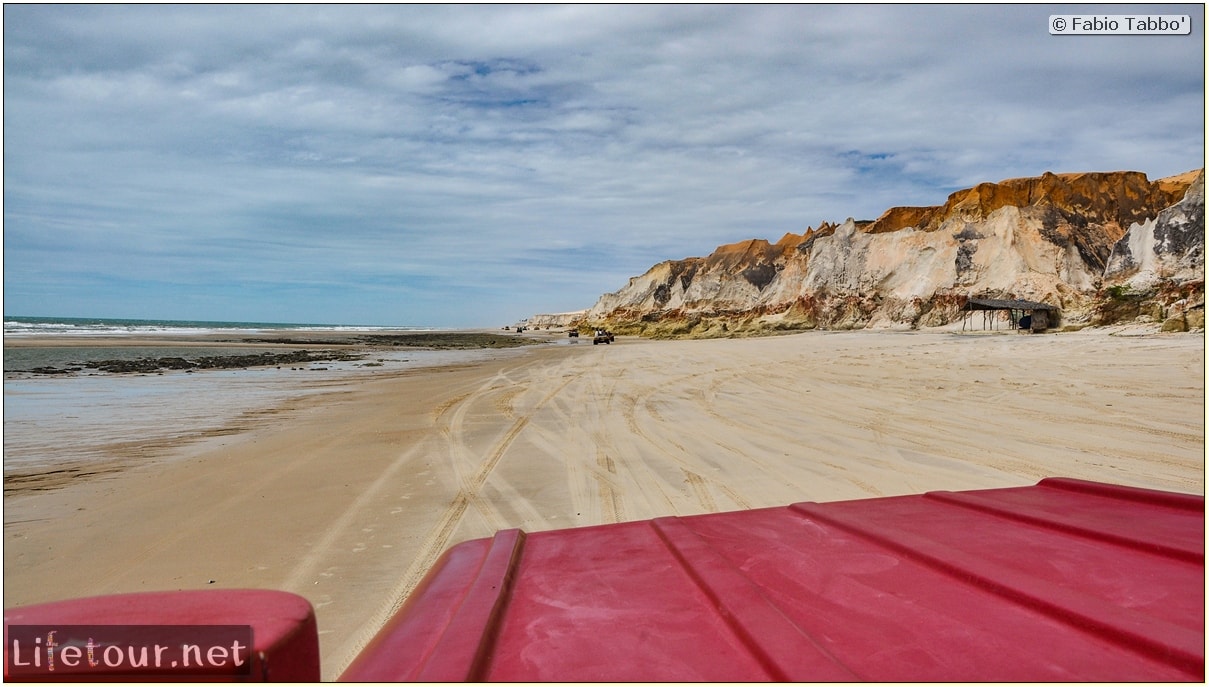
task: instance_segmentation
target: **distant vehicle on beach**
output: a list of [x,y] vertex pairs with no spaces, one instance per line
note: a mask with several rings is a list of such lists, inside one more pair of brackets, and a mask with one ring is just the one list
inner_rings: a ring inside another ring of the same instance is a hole
[[571,329],[567,331],[568,337],[577,338],[579,337],[579,331],[576,329]]
[[605,330],[597,329],[592,343],[595,345],[602,343],[609,344],[614,341],[614,336],[612,333]]

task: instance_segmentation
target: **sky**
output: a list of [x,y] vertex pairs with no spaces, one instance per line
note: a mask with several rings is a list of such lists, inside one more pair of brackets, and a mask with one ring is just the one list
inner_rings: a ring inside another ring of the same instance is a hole
[[758,237],[772,241],[826,222],[875,218],[892,205],[941,205],[951,192],[983,182],[1054,172],[1136,170],[1156,179],[1205,166],[1204,5],[1109,6],[1102,13],[1190,14],[1193,30],[1187,36],[1052,36],[1050,14],[1094,14],[1097,7],[1049,5],[6,5],[3,14],[4,306],[6,315],[319,323],[467,328],[509,325],[534,314],[582,310],[663,260],[708,255],[716,246]]

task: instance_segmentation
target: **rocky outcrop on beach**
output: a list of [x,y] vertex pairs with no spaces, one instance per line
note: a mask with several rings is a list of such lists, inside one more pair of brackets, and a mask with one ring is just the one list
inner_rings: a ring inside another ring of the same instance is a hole
[[[521,336],[475,332],[446,331],[400,333],[328,335],[295,334],[268,338],[245,338],[240,341],[247,344],[316,345],[340,346],[339,349],[315,351],[300,349],[291,351],[198,356],[152,356],[76,361],[64,366],[45,365],[12,372],[20,374],[47,375],[67,375],[90,371],[119,374],[124,373],[163,373],[169,371],[195,372],[204,370],[231,369],[307,364],[316,362],[359,361],[372,352],[401,349],[450,350],[500,349],[537,344],[534,340]],[[308,368],[319,370],[327,368]]]
[[[890,208],[874,221],[847,220],[839,224],[824,223],[799,235],[788,233],[774,244],[758,238],[722,246],[708,256],[661,262],[614,293],[604,294],[577,323],[650,336],[727,336],[796,329],[912,328],[943,325],[959,320],[963,304],[971,297],[1025,299],[1059,306],[1065,326],[1112,323],[1122,317],[1168,319],[1173,308],[1192,309],[1204,300],[1204,174],[1200,170],[1152,182],[1140,172],[1052,174],[983,184],[951,194],[942,206]],[[1104,308],[1128,290],[1132,309]]]
[[304,364],[314,362],[360,360],[361,355],[342,352],[323,352],[313,353],[303,350],[286,353],[271,353],[211,356],[200,356],[189,359],[175,356],[152,358],[116,359],[94,360],[79,363],[66,367],[43,366],[23,371],[34,374],[51,375],[76,373],[86,369],[109,373],[157,373],[173,370],[187,371],[221,369],[236,369],[291,364]]
[[587,312],[587,309],[570,312],[546,314],[540,314],[529,317],[524,321],[524,325],[534,329],[553,329],[570,327],[583,320]]

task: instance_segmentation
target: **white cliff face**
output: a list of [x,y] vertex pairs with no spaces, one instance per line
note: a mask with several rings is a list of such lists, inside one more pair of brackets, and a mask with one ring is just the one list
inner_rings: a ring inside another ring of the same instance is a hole
[[1132,289],[1149,289],[1158,281],[1160,272],[1160,262],[1158,254],[1153,250],[1155,242],[1154,232],[1156,221],[1150,220],[1141,224],[1135,224],[1131,226],[1128,233],[1114,249],[1106,274],[1119,278],[1125,277],[1124,283]]
[[[942,324],[957,318],[960,305],[969,296],[1017,298],[1052,303],[1075,315],[1087,308],[1106,277],[1124,275],[1140,283],[1166,279],[1204,279],[1204,183],[1202,170],[1198,181],[1183,181],[1184,200],[1175,205],[1171,179],[1152,183],[1137,173],[1055,175],[983,185],[952,195],[945,207],[892,209],[875,223],[849,221],[800,236],[788,235],[775,245],[759,239],[721,247],[708,257],[661,262],[617,292],[603,296],[586,314],[586,320],[624,322],[744,316],[779,322],[794,318],[805,327],[914,326]],[[1131,224],[1127,235],[1120,227],[1130,218],[1151,217]]]
[[1134,291],[1148,291],[1164,281],[1186,282],[1204,279],[1204,249],[1205,227],[1204,176],[1203,170],[1179,203],[1163,211],[1154,219],[1131,225],[1127,233],[1114,247],[1105,272],[1106,281],[1127,286]]
[[806,259],[807,266],[796,295],[817,294],[873,294],[902,300],[931,297],[938,288],[950,287],[962,280],[969,280],[975,264],[964,259],[963,247],[982,238],[981,234],[964,229],[967,239],[956,241],[947,227],[935,232],[923,232],[911,227],[895,232],[882,234],[867,234],[858,230],[852,219],[839,226],[833,235],[816,239]]
[[633,277],[623,289],[613,293],[603,295],[588,312],[588,319],[601,317],[606,313],[622,308],[645,311],[654,311],[663,309],[684,307],[684,290],[679,280],[674,277],[673,268],[679,263],[672,261],[667,261],[654,266],[640,277]]
[[1062,301],[1081,291],[1094,290],[1098,271],[1085,260],[1074,242],[1058,241],[1046,236],[1044,220],[1031,210],[1008,206],[994,211],[983,222],[966,224],[961,231],[951,234],[957,245],[957,277],[949,288],[975,294],[984,293],[1013,293],[1019,298],[1049,302]]
[[582,321],[587,311],[585,310],[581,310],[572,312],[535,315],[525,320],[524,325],[534,328],[553,328],[570,327]]

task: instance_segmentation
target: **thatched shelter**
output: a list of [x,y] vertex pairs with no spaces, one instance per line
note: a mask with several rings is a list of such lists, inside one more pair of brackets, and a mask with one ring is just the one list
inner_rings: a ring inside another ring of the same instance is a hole
[[971,319],[974,311],[983,312],[983,329],[994,329],[999,319],[998,312],[1007,311],[1011,328],[1034,333],[1043,332],[1052,325],[1057,325],[1060,312],[1058,307],[1043,303],[1024,300],[1007,299],[969,298],[961,310],[965,313],[963,321],[963,332]]

